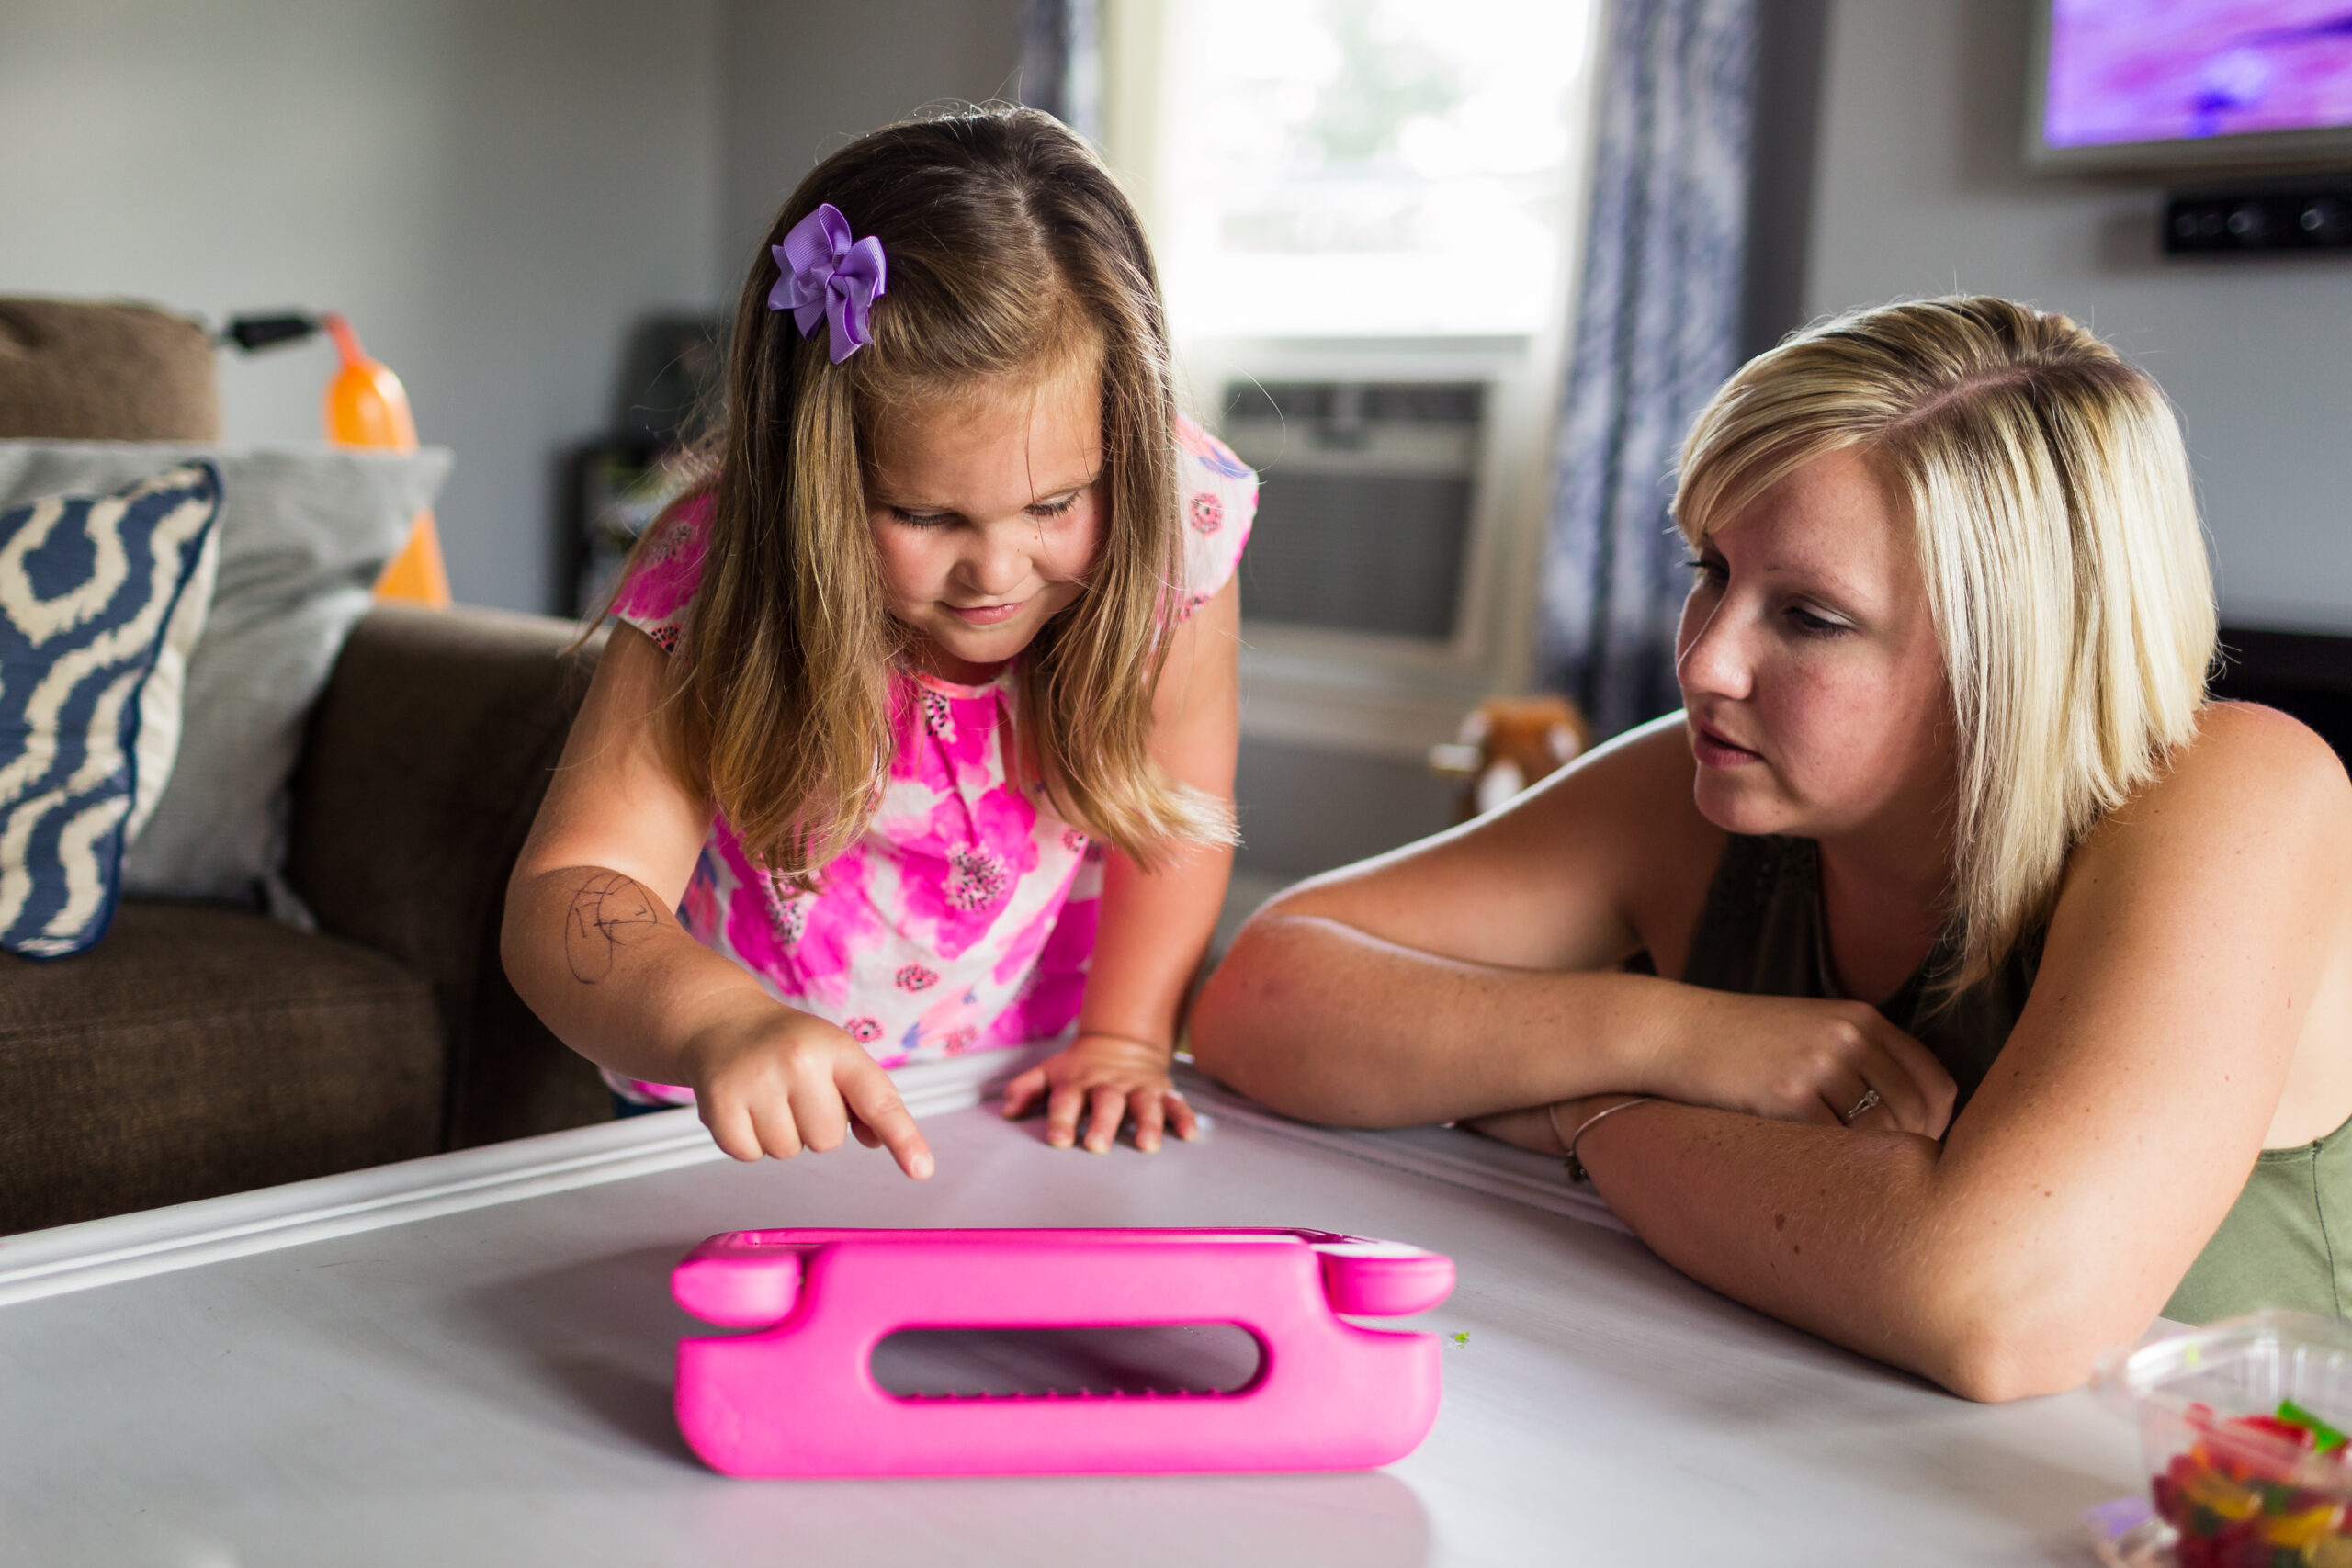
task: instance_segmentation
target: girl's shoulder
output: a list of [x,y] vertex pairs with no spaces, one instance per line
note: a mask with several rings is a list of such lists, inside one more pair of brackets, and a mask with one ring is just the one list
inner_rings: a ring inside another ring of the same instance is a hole
[[708,524],[715,502],[709,489],[695,489],[673,502],[659,514],[632,552],[612,604],[616,618],[645,633],[667,652],[675,651],[703,572]]
[[1188,615],[1221,590],[1234,575],[1253,527],[1259,491],[1259,476],[1228,447],[1189,417],[1179,415],[1176,421],[1184,559],[1182,615]]
[[1257,481],[1255,471],[1238,458],[1232,450],[1188,415],[1179,414],[1175,421],[1175,434],[1188,469],[1196,468],[1227,480],[1246,482],[1253,491]]

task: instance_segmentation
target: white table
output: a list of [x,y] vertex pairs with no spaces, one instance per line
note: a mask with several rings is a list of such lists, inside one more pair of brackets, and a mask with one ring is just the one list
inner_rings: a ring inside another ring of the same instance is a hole
[[[718,1157],[689,1112],[666,1114],[0,1241],[0,1562],[215,1568],[337,1564],[1145,1563],[2088,1563],[2077,1514],[2137,1487],[2133,1434],[2087,1395],[1976,1407],[1755,1314],[1679,1276],[1561,1185],[1556,1165],[1442,1130],[1373,1136],[1303,1129],[1223,1101],[1199,1143],[1100,1156],[1045,1148],[1035,1122],[1010,1126],[974,1103],[976,1073],[905,1080],[940,1161],[937,1179],[916,1185],[863,1149],[744,1168]],[[1433,1434],[1412,1457],[1383,1472],[1333,1475],[788,1483],[723,1480],[688,1456],[667,1407],[673,1343],[698,1326],[668,1302],[667,1270],[695,1241],[720,1229],[790,1225],[1301,1225],[1408,1240],[1453,1254],[1461,1280],[1453,1300],[1415,1325],[1469,1337],[1445,1351],[1446,1397]]]

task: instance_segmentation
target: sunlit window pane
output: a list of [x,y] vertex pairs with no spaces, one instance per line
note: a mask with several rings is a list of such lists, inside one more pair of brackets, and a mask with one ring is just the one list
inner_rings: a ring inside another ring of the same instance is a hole
[[1184,336],[1527,333],[1537,330],[1556,311],[1566,197],[1583,120],[1577,110],[1589,47],[1589,0],[1184,0],[1171,6],[1161,162],[1164,262],[1176,328]]

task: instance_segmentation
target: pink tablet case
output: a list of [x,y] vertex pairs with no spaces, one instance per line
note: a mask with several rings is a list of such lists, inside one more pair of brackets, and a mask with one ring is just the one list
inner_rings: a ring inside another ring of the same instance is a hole
[[[681,1430],[695,1451],[719,1472],[744,1476],[851,1476],[1363,1469],[1390,1462],[1417,1448],[1434,1422],[1441,1393],[1440,1345],[1433,1335],[1360,1328],[1337,1315],[1396,1316],[1431,1309],[1450,1294],[1455,1275],[1450,1258],[1408,1246],[1308,1230],[787,1230],[735,1232],[710,1238],[675,1268],[673,1294],[685,1310],[712,1324],[755,1332],[681,1340],[675,1401]],[[1260,1342],[1260,1371],[1250,1384],[1230,1393],[902,1397],[883,1390],[870,1371],[875,1347],[899,1329],[1091,1328],[1209,1323],[1237,1324]]]

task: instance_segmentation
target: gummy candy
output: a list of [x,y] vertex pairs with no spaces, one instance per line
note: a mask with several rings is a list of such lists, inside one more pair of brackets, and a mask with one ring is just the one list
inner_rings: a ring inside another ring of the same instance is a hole
[[2326,1453],[2346,1443],[2346,1435],[2324,1422],[2292,1401],[2282,1401],[2278,1410],[2278,1418],[2281,1421],[2304,1427],[2312,1434],[2315,1441],[2316,1452]]
[[2343,1433],[2289,1400],[2273,1414],[2224,1418],[2200,1404],[2187,1413],[2196,1439],[2151,1482],[2155,1509],[2179,1534],[2175,1551],[2180,1568],[2352,1568],[2352,1519],[2347,1518],[2346,1499],[2352,1499],[2352,1454]]

